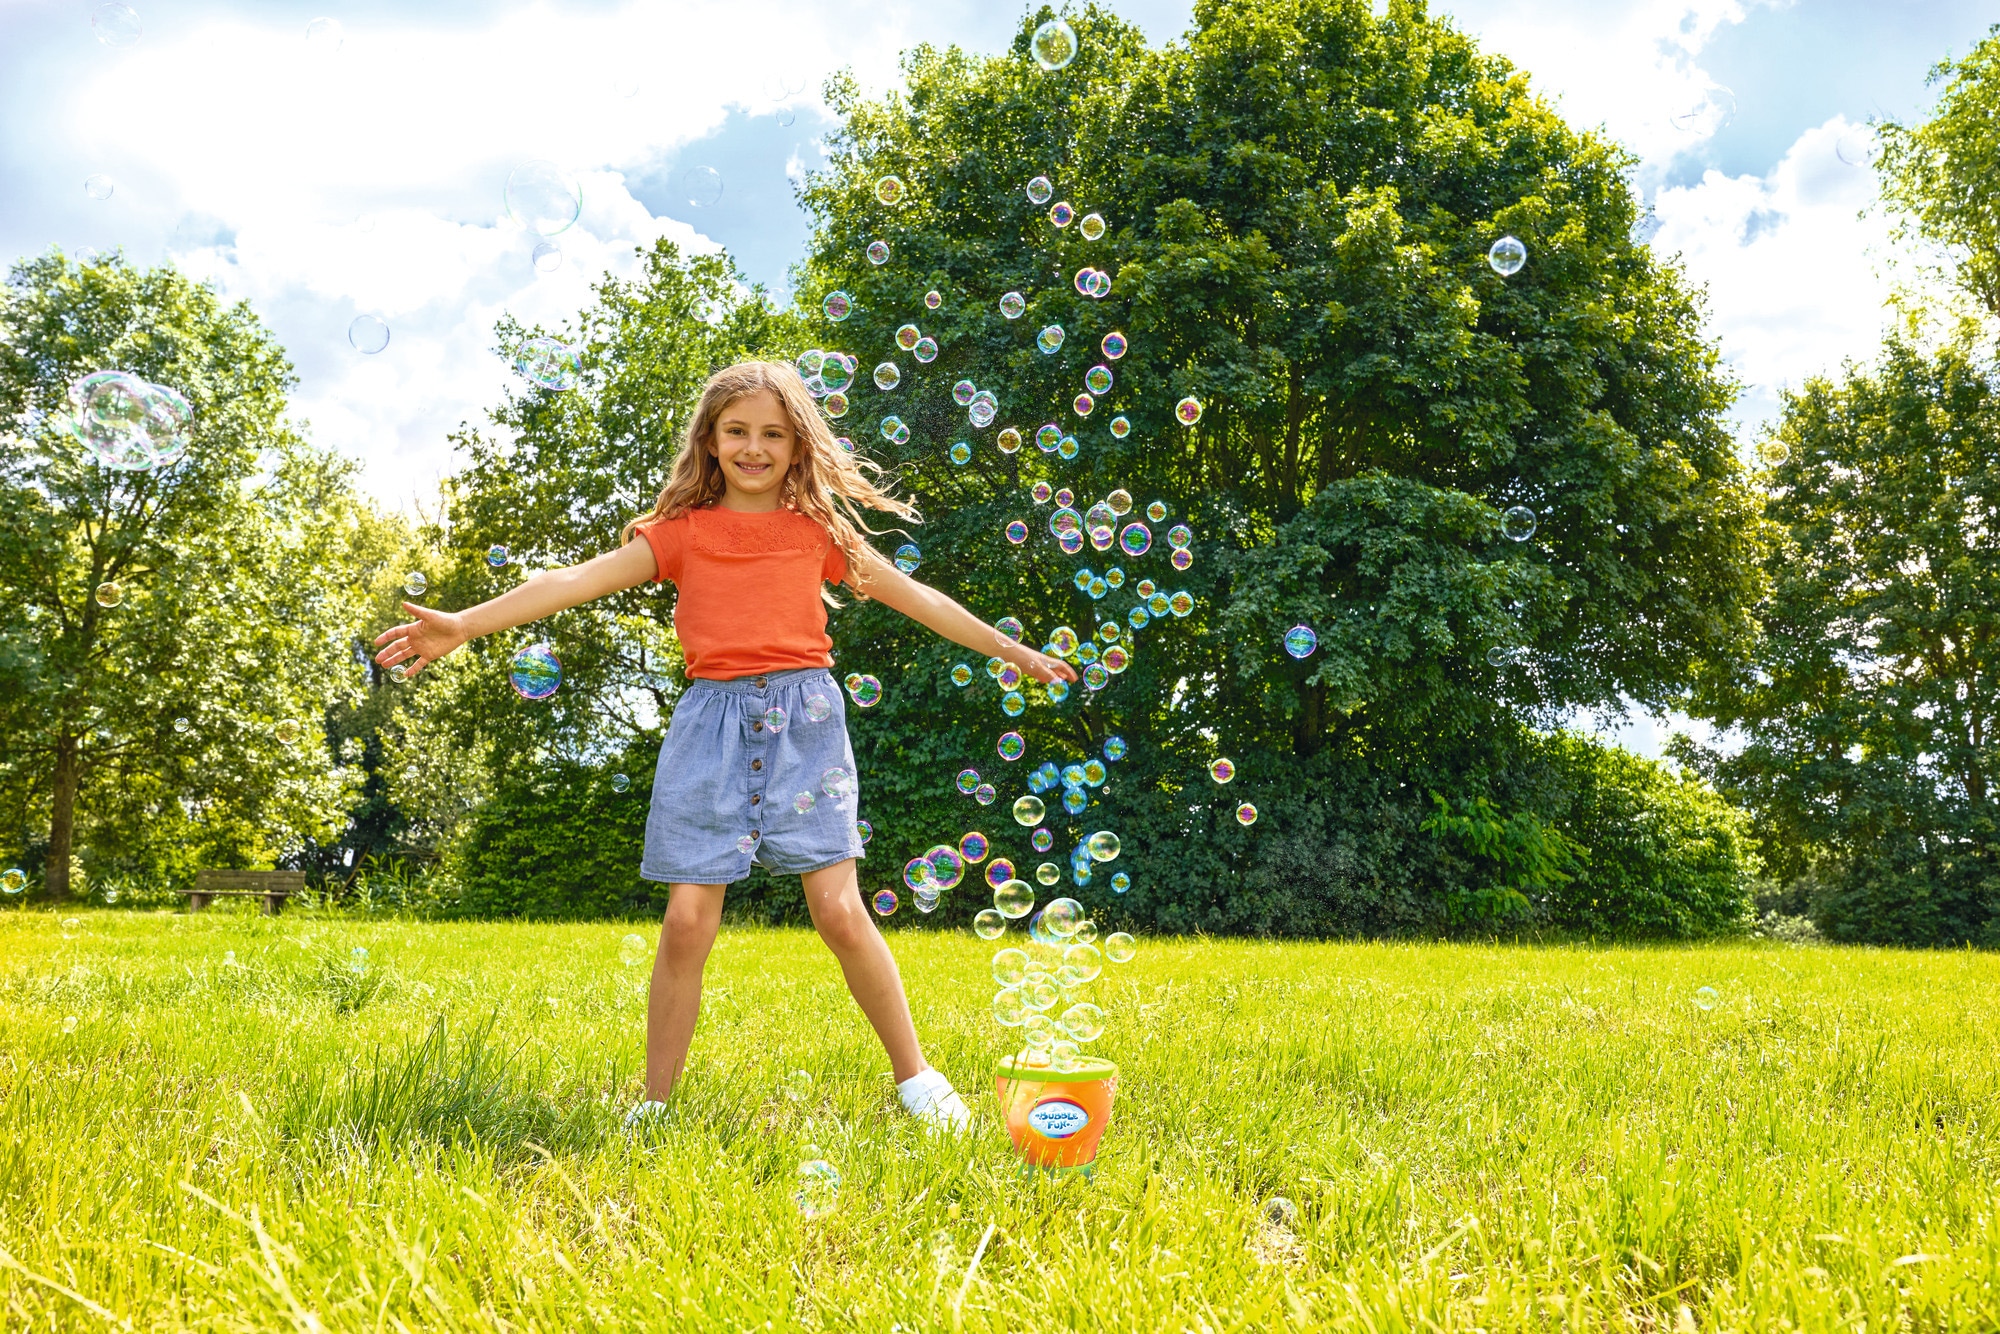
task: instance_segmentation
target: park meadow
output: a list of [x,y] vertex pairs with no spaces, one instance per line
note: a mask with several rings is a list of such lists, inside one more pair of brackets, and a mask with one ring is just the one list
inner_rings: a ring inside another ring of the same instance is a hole
[[[1992,1329],[2000,1320],[1991,1134],[2000,962],[1988,953],[1845,950],[1754,942],[1652,947],[1267,942],[1141,937],[1138,957],[1096,984],[1111,1021],[1098,1050],[1121,1066],[1115,1113],[1092,1176],[1024,1176],[997,1124],[991,1072],[1006,1046],[991,1018],[985,944],[966,931],[890,930],[930,1057],[967,1091],[979,1123],[965,1139],[930,1138],[896,1111],[884,1058],[809,932],[732,925],[717,944],[689,1074],[669,1121],[636,1136],[621,1127],[639,1085],[645,970],[619,961],[627,924],[440,923],[324,914],[308,906],[272,919],[241,910],[0,914],[0,1307],[10,1328],[1146,1330],[1320,1329]],[[794,1204],[799,1164],[818,1157],[843,1179],[833,1210],[814,1218]]]

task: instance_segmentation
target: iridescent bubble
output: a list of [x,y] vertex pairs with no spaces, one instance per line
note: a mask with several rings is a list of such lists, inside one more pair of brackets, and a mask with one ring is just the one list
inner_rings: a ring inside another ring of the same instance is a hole
[[892,174],[878,178],[874,185],[874,194],[879,203],[889,206],[894,206],[902,202],[906,192],[905,184],[900,177]]
[[997,798],[997,789],[990,783],[982,783],[976,787],[972,795],[981,806],[991,805]]
[[1176,618],[1184,617],[1190,614],[1195,604],[1192,595],[1184,591],[1176,591],[1169,597],[1169,609]]
[[286,745],[294,744],[299,738],[301,734],[301,729],[298,722],[291,719],[285,719],[279,721],[274,727],[274,735],[279,742]]
[[1292,1202],[1281,1196],[1274,1196],[1263,1206],[1264,1221],[1272,1227],[1289,1231],[1297,1226],[1299,1215],[1297,1208]]
[[1054,503],[1060,507],[1071,507],[1074,502],[1074,496],[1068,488],[1064,488],[1054,493]]
[[855,821],[855,830],[860,843],[864,846],[872,839],[873,830],[870,822],[864,819]]
[[1151,620],[1150,614],[1145,606],[1135,606],[1128,612],[1128,622],[1134,630],[1143,629]]
[[966,863],[977,864],[985,859],[990,849],[989,842],[984,834],[978,831],[969,831],[959,840],[958,851],[959,855]]
[[1001,703],[1002,710],[1010,717],[1019,717],[1025,708],[1025,698],[1018,692],[1011,692],[1003,696]]
[[1017,666],[1011,663],[1005,663],[995,678],[1003,690],[1011,690],[1017,687],[1022,679],[1022,672]]
[[939,901],[939,894],[934,890],[927,888],[915,892],[913,898],[918,911],[925,914],[933,912]]
[[1104,955],[1110,962],[1122,964],[1130,961],[1136,954],[1136,941],[1132,935],[1122,931],[1113,933],[1104,939],[1103,948]]
[[1184,571],[1191,567],[1194,558],[1191,550],[1187,548],[1175,548],[1170,554],[1170,562],[1177,571]]
[[[1061,1028],[1075,1041],[1081,1043],[1094,1041],[1101,1036],[1105,1025],[1105,1015],[1100,1007],[1087,1001],[1072,1006],[1060,1016]],[[1086,945],[1073,947],[1079,949],[1090,949],[1093,954],[1097,953],[1096,947]]]
[[773,706],[766,710],[763,721],[766,729],[773,733],[782,732],[788,722],[788,714],[782,706]]
[[922,564],[922,554],[919,548],[913,544],[900,545],[895,554],[894,561],[897,568],[905,574],[913,574]]
[[1026,827],[1038,824],[1044,816],[1046,809],[1045,804],[1039,797],[1032,795],[1024,795],[1016,800],[1013,806],[1013,814],[1018,824]]
[[1069,24],[1061,19],[1052,19],[1039,25],[1030,40],[1031,55],[1043,71],[1052,72],[1066,68],[1076,57],[1079,47],[1078,37]]
[[1029,535],[1028,525],[1024,521],[1017,519],[1009,522],[1005,529],[1005,535],[1010,544],[1019,545],[1025,542]]
[[843,291],[837,290],[827,295],[823,302],[823,312],[829,320],[837,323],[846,320],[852,311],[852,299]]
[[1109,546],[1118,516],[1109,505],[1102,501],[1092,505],[1083,516],[1083,527],[1100,551]]
[[1095,402],[1091,395],[1087,393],[1077,394],[1072,403],[1072,408],[1077,416],[1089,416],[1094,409]]
[[837,1170],[823,1160],[814,1159],[801,1163],[797,1175],[798,1185],[794,1195],[794,1201],[800,1213],[807,1218],[818,1218],[829,1214],[837,1207],[841,1178]]
[[1059,229],[1067,227],[1074,217],[1074,209],[1068,202],[1058,202],[1051,207],[1048,214],[1050,222]]
[[1012,454],[1018,451],[1022,442],[1022,436],[1018,429],[1010,426],[1001,430],[996,437],[996,444],[1003,454]]
[[516,349],[514,363],[517,371],[539,387],[557,392],[573,390],[581,379],[581,357],[575,349],[552,337],[539,336],[524,340]]
[[953,889],[963,880],[965,860],[955,847],[939,844],[929,849],[924,856],[931,869],[931,881],[941,890]]
[[963,465],[970,461],[972,450],[969,443],[961,441],[953,444],[949,453],[950,458],[954,465]]
[[895,334],[895,341],[901,350],[908,351],[914,348],[921,337],[919,329],[913,324],[906,324],[899,327]]
[[808,813],[813,809],[816,803],[816,797],[812,792],[802,790],[794,795],[792,802],[793,809],[800,814]]
[[[1102,953],[1094,944],[1080,942],[1072,944],[1064,951],[1063,964],[1057,976],[1065,987],[1075,987],[1096,979],[1101,974],[1103,962]],[[1080,923],[1071,930],[1072,937],[1076,934],[1076,930],[1087,923]]]
[[955,783],[960,792],[969,795],[978,785],[981,780],[981,776],[977,770],[968,767],[960,771],[956,776]]
[[1039,206],[1047,203],[1053,196],[1053,184],[1047,176],[1039,175],[1030,180],[1026,188],[1027,197],[1032,204]]
[[1114,734],[1106,738],[1102,748],[1104,757],[1108,761],[1115,762],[1122,759],[1129,751],[1128,743],[1120,736]]
[[[1028,1012],[1022,992],[1017,988],[1006,988],[998,992],[994,998],[993,1010],[996,1021],[1007,1027],[1019,1027]],[[989,909],[982,912],[979,916],[984,917],[993,911]],[[1000,914],[992,913],[996,920]]]
[[545,236],[558,234],[576,222],[581,210],[581,188],[573,176],[552,161],[536,160],[519,165],[509,176],[504,189],[504,200],[510,217],[527,230]]
[[1044,688],[1050,704],[1060,704],[1066,699],[1069,692],[1068,684],[1060,679],[1047,682]]
[[899,898],[893,889],[883,888],[874,894],[871,900],[873,911],[879,916],[886,917],[892,915],[899,906]]
[[1253,804],[1245,803],[1237,806],[1235,814],[1237,821],[1245,827],[1255,823],[1258,817],[1258,810]]
[[1102,238],[1106,230],[1106,224],[1101,215],[1093,212],[1084,216],[1079,222],[1079,231],[1085,240],[1092,241]]
[[998,888],[1009,880],[1016,878],[1014,865],[1010,859],[999,856],[987,865],[984,875],[990,888]]
[[1227,758],[1218,758],[1209,764],[1209,774],[1213,780],[1219,784],[1226,784],[1233,780],[1236,774],[1236,769],[1232,761]]
[[1092,393],[1101,396],[1111,388],[1113,383],[1113,375],[1108,367],[1100,364],[1092,367],[1086,372],[1085,378],[1086,388]]
[[1034,897],[1033,889],[1026,882],[1016,879],[1005,882],[994,891],[994,907],[1003,916],[1010,919],[1017,919],[1027,914],[1033,905]]
[[1203,405],[1190,395],[1182,399],[1176,405],[1175,412],[1177,420],[1184,426],[1191,426],[1198,422],[1202,414]]
[[1053,885],[1060,879],[1061,873],[1060,869],[1054,862],[1045,862],[1038,865],[1036,872],[1036,879],[1045,886]]
[[1048,905],[1043,914],[1043,927],[1056,937],[1066,939],[1074,934],[1077,925],[1085,916],[1083,907],[1077,900],[1065,897],[1056,899]]
[[878,389],[886,392],[894,390],[900,383],[901,375],[899,367],[893,361],[885,361],[877,365],[873,372],[873,381]]
[[1065,554],[1074,555],[1080,551],[1084,543],[1084,538],[1080,532],[1062,534],[1058,539],[1058,545]]
[[886,263],[890,257],[890,248],[886,242],[878,239],[870,243],[866,250],[866,255],[871,265],[880,266]]
[[1136,557],[1144,554],[1150,549],[1152,538],[1150,531],[1145,525],[1135,522],[1126,526],[1120,534],[1120,548],[1129,555]]
[[1527,247],[1511,234],[1494,241],[1488,252],[1488,262],[1494,271],[1504,277],[1513,275],[1525,265],[1527,258]]
[[1318,642],[1316,633],[1310,626],[1299,624],[1287,631],[1284,637],[1284,649],[1294,659],[1302,659],[1310,655],[1317,648]]
[[1009,320],[1015,319],[1024,313],[1026,304],[1022,295],[1017,291],[1010,291],[1002,295],[999,301],[999,308],[1004,317]]
[[927,335],[920,338],[912,350],[913,357],[920,363],[927,364],[935,360],[939,352],[939,346],[934,339]]
[[363,314],[355,318],[348,327],[348,338],[351,345],[358,351],[366,355],[378,354],[388,346],[390,339],[389,326],[380,317],[370,314]]
[[[843,392],[835,391],[827,394],[823,402],[823,409],[829,417],[837,420],[845,415],[849,406],[849,400]],[[847,448],[852,452],[851,442]]]
[[1043,452],[1052,452],[1057,446],[1062,438],[1063,432],[1058,424],[1048,423],[1037,429],[1036,443]]
[[531,264],[536,271],[542,273],[554,272],[561,266],[563,255],[561,248],[554,242],[545,240],[536,244],[531,253]]
[[1047,828],[1037,828],[1031,836],[1031,843],[1034,849],[1039,852],[1047,852],[1053,844],[1053,834]]
[[1102,785],[1108,777],[1108,771],[1102,762],[1094,758],[1087,761],[1081,766],[1084,782],[1093,787]]
[[980,938],[989,940],[999,938],[1005,931],[1005,917],[998,911],[992,908],[981,909],[975,916],[973,929]]
[[1167,538],[1170,547],[1177,548],[1185,548],[1190,545],[1193,535],[1191,530],[1186,524],[1176,524],[1168,531]]
[[996,952],[991,958],[991,970],[995,982],[1002,987],[1012,987],[1020,985],[1027,975],[1028,954],[1019,948],[1007,947]]
[[1151,614],[1156,617],[1168,616],[1171,612],[1171,603],[1168,595],[1162,592],[1155,592],[1147,599],[1147,607]]
[[826,389],[833,392],[841,391],[849,386],[858,367],[858,360],[844,353],[830,351],[825,354],[819,375]]
[[1094,276],[1097,271],[1089,266],[1077,271],[1072,283],[1080,295],[1088,295],[1094,285]]
[[1058,656],[1067,658],[1075,654],[1080,641],[1075,630],[1065,625],[1059,625],[1050,633],[1050,645],[1053,652]]
[[1694,1002],[1697,1008],[1706,1011],[1713,1010],[1720,1000],[1720,996],[1718,990],[1712,986],[1704,985],[1695,991]]
[[561,667],[558,659],[546,642],[537,642],[520,650],[512,657],[510,665],[510,681],[516,693],[526,700],[543,700],[554,694],[561,682]]
[[953,385],[953,399],[961,407],[969,405],[977,392],[977,387],[974,382],[968,379],[961,379]]
[[881,699],[883,691],[880,681],[872,675],[862,675],[853,680],[849,687],[849,695],[858,707],[865,708],[871,707]]
[[905,444],[910,438],[910,430],[900,417],[892,414],[883,418],[879,428],[880,433],[883,439],[895,444]]
[[933,310],[940,309],[942,302],[941,293],[934,289],[927,292],[924,299],[924,303],[927,308]]
[[94,601],[101,607],[109,609],[118,607],[123,601],[122,585],[116,580],[102,582],[94,589]]
[[1082,516],[1067,505],[1061,505],[1051,512],[1048,526],[1051,534],[1060,537],[1067,535],[1081,535],[1083,524]]
[[1065,333],[1060,325],[1051,324],[1043,328],[1037,335],[1037,348],[1046,355],[1052,354],[1060,349],[1064,341]]
[[995,624],[995,628],[1002,636],[1011,641],[1017,643],[1021,641],[1025,628],[1019,619],[1010,615],[1000,618]]
[[997,402],[988,391],[981,391],[975,398],[968,410],[969,419],[975,428],[983,429],[991,424],[997,415]]
[[998,754],[1005,760],[1012,761],[1020,759],[1025,751],[1025,741],[1018,732],[1008,731],[1000,736],[997,743]]
[[1090,857],[1096,862],[1106,862],[1116,859],[1121,850],[1121,842],[1117,835],[1110,831],[1100,831],[1093,834],[1086,840],[1085,847]]
[[1123,894],[1129,890],[1131,883],[1129,875],[1122,871],[1114,874],[1111,880],[1111,887],[1115,893]]
[[1502,535],[1511,541],[1522,542],[1532,537],[1538,526],[1538,516],[1534,510],[1526,506],[1516,505],[1504,510],[1501,520]]
[[505,545],[495,544],[489,547],[486,556],[486,563],[493,568],[502,568],[508,563],[510,554],[508,549]]
[[962,688],[968,685],[972,679],[972,670],[965,664],[957,664],[952,669],[950,677],[954,685]]
[[824,694],[814,693],[807,696],[805,702],[805,711],[809,720],[815,723],[823,723],[831,716],[832,708],[831,702]]

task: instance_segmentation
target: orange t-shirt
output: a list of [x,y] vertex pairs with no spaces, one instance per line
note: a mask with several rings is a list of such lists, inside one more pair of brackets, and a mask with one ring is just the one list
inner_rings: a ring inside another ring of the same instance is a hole
[[679,592],[673,617],[690,678],[724,680],[782,670],[830,666],[832,662],[822,584],[843,582],[848,572],[845,556],[825,529],[793,509],[749,514],[708,506],[672,519],[640,523],[635,530],[651,547],[656,563],[656,580],[673,580]]

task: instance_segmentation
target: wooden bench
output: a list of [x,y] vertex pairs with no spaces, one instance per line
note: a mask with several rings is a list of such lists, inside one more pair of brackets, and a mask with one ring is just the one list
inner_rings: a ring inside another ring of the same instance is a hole
[[193,912],[203,911],[214,897],[243,897],[262,898],[266,915],[276,915],[281,912],[288,897],[304,890],[305,873],[300,871],[198,870],[194,889],[177,891],[187,897],[189,910]]

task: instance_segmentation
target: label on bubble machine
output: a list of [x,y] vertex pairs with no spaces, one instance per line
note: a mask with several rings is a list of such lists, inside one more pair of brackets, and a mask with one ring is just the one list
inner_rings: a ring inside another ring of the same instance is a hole
[[1062,1099],[1039,1104],[1030,1111],[1028,1121],[1037,1132],[1051,1139],[1066,1139],[1089,1125],[1089,1114],[1079,1105]]

